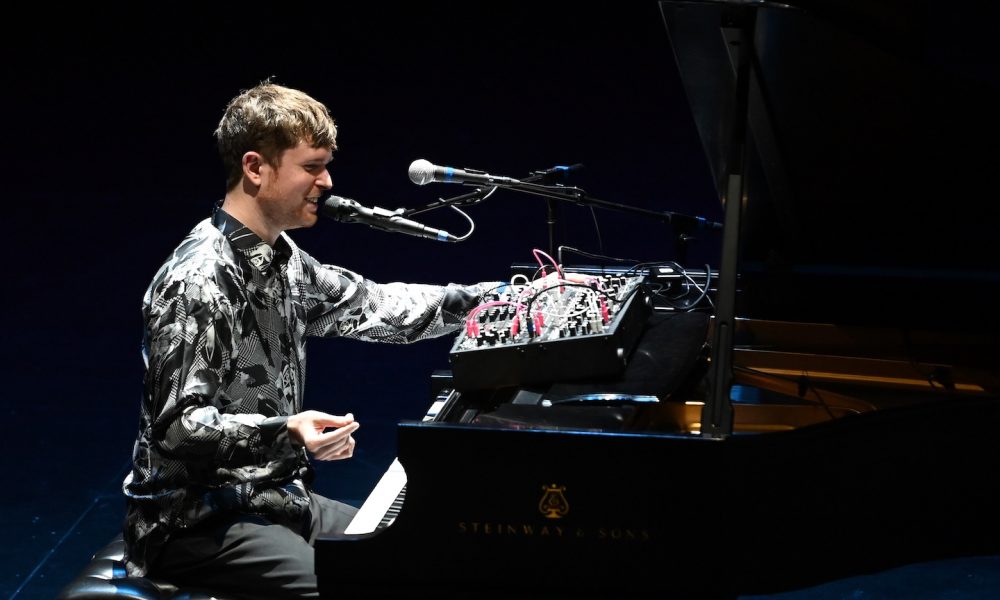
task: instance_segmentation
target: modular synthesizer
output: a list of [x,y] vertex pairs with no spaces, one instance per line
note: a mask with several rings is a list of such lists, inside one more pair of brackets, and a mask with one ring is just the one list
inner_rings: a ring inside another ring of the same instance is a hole
[[585,283],[562,282],[541,288],[530,285],[506,285],[497,290],[490,299],[470,312],[463,333],[457,337],[449,356],[456,389],[467,390],[546,383],[617,375],[623,371],[639,337],[650,311],[650,300],[643,284],[645,277],[613,274],[588,277]]

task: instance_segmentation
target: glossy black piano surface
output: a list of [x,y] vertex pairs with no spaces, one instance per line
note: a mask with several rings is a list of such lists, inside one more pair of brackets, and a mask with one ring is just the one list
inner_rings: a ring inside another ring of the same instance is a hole
[[709,384],[719,320],[705,312],[655,312],[622,378],[562,381],[529,388],[457,391],[436,420],[399,423],[397,457],[406,471],[406,497],[394,522],[369,534],[320,539],[315,547],[320,588],[326,598],[342,594],[462,597],[622,597],[653,589],[661,597],[722,597],[783,591],[910,563],[952,557],[1000,553],[1000,491],[993,478],[1000,465],[1000,399],[997,253],[981,199],[998,152],[971,152],[970,132],[996,140],[997,73],[979,69],[959,24],[978,17],[968,2],[953,8],[898,2],[664,2],[660,5],[708,162],[722,197],[733,168],[734,74],[728,47],[731,29],[749,21],[753,40],[753,82],[745,99],[744,207],[731,361],[732,428],[724,435],[703,435],[702,406],[713,397]]
[[[735,434],[724,439],[707,439],[698,434],[698,392],[677,381],[680,398],[667,393],[659,403],[627,403],[618,383],[593,386],[620,400],[602,408],[533,405],[510,411],[512,390],[454,395],[438,421],[400,423],[398,456],[407,474],[405,500],[392,525],[369,534],[317,541],[317,570],[333,591],[377,595],[400,593],[463,597],[470,593],[501,596],[619,597],[651,587],[668,597],[719,596],[780,591],[924,560],[1000,552],[1000,515],[992,509],[998,496],[990,474],[1000,465],[1000,445],[994,431],[1000,412],[997,379],[986,370],[938,368],[950,377],[952,392],[919,376],[913,369],[899,377],[883,366],[881,380],[866,372],[871,362],[889,363],[885,347],[868,347],[880,357],[831,363],[840,336],[852,333],[838,327],[835,336],[813,327],[811,340],[776,360],[773,343],[789,331],[782,324],[744,323],[742,341],[738,372],[757,397],[736,402]],[[812,369],[812,379],[774,375],[774,363],[785,369]],[[826,374],[800,364],[808,359],[828,365]],[[497,419],[463,419],[469,410],[478,415],[501,414]],[[764,357],[753,355],[758,347],[771,348]]]

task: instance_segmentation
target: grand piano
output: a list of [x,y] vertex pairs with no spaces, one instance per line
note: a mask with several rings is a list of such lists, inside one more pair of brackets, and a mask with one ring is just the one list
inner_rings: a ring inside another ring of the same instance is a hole
[[[710,288],[711,309],[702,302],[682,311],[650,291],[641,334],[619,375],[490,387],[460,385],[448,370],[433,374],[431,408],[424,420],[398,423],[398,456],[346,534],[316,541],[316,568],[322,597],[622,597],[654,591],[660,597],[722,597],[779,592],[923,561],[1000,553],[1000,435],[1000,396],[997,255],[982,202],[997,162],[997,73],[978,70],[961,24],[976,21],[966,5],[939,9],[907,2],[838,2],[664,1],[659,7],[725,216],[720,265],[692,277]],[[672,285],[650,269],[651,291]]]

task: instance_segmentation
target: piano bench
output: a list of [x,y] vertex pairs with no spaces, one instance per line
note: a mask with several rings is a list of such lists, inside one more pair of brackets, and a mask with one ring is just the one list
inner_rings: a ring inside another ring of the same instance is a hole
[[120,534],[96,553],[77,577],[63,588],[58,596],[58,600],[204,600],[223,600],[202,590],[181,589],[168,582],[148,577],[131,577],[127,575],[122,559],[124,554],[124,543]]

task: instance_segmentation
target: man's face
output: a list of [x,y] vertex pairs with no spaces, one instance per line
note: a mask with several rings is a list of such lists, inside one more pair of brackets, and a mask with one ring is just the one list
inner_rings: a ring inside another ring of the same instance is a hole
[[277,161],[280,165],[264,164],[260,167],[261,183],[257,196],[258,205],[263,216],[271,227],[282,231],[314,225],[318,219],[318,201],[321,195],[332,188],[332,179],[326,167],[332,158],[332,150],[324,148],[314,148],[301,140],[298,145],[283,152]]

